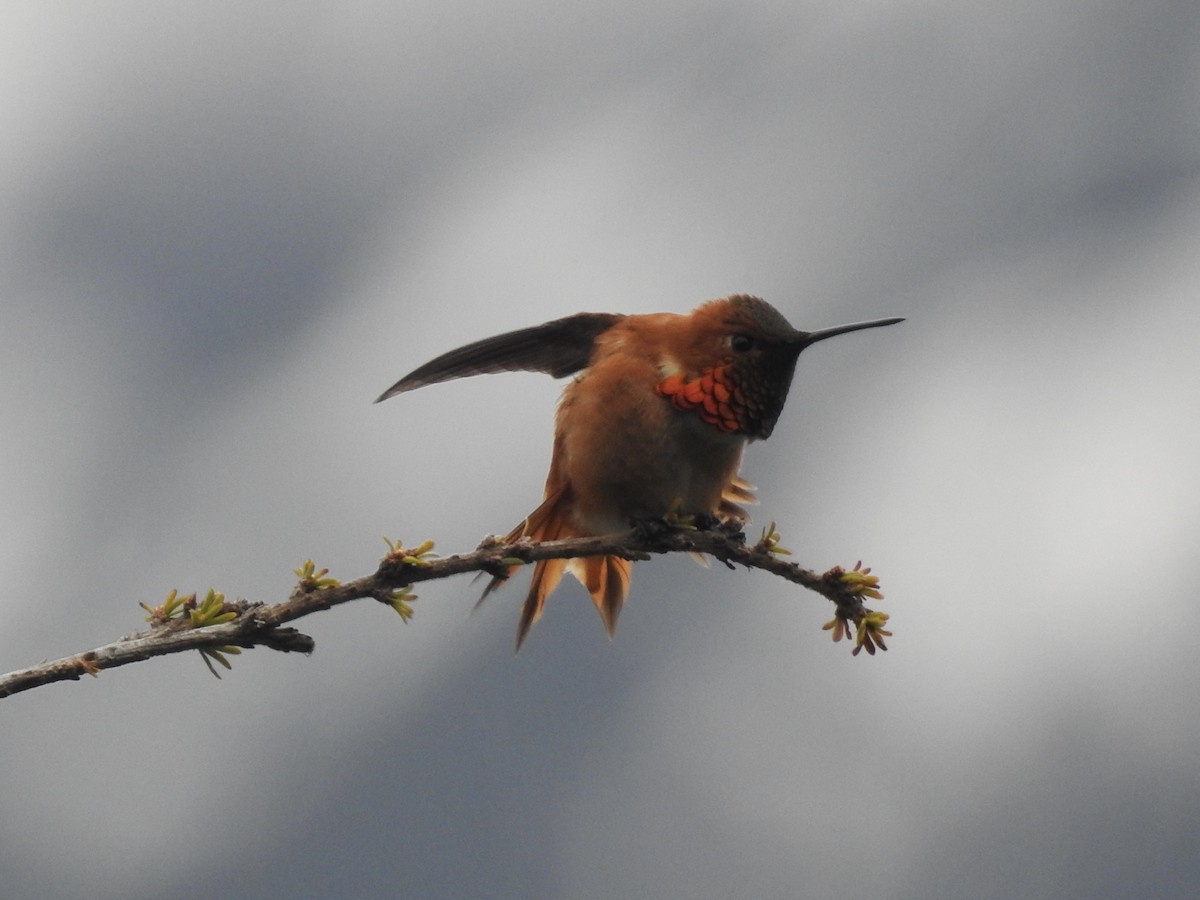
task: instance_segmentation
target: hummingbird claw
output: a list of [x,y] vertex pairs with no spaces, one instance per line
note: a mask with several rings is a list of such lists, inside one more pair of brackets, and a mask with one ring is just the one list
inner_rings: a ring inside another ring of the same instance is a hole
[[665,517],[658,517],[648,516],[646,517],[637,517],[630,520],[631,528],[638,537],[648,540],[653,540],[673,530],[676,526]]

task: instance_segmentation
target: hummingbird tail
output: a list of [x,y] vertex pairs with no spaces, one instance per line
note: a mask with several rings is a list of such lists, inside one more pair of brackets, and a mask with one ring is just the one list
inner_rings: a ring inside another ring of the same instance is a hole
[[629,589],[631,577],[631,561],[618,556],[606,556],[574,559],[568,562],[567,569],[579,579],[589,592],[610,638],[614,635],[617,621]]
[[[630,586],[631,561],[615,556],[570,559],[553,559],[536,561],[528,595],[522,607],[518,624],[516,646],[518,651],[531,628],[542,615],[547,597],[554,591],[566,571],[574,575],[588,590],[610,637],[614,634],[617,620]],[[540,542],[587,536],[570,518],[570,492],[566,484],[553,491],[531,515],[505,537],[508,544],[525,538]],[[480,598],[480,603],[521,567],[512,566],[507,575],[493,577]]]

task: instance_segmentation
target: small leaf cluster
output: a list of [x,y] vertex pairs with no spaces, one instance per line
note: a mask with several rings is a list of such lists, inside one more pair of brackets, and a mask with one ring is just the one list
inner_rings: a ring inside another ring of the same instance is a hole
[[203,601],[198,602],[196,593],[182,597],[174,588],[163,603],[153,608],[143,603],[138,604],[149,613],[145,620],[155,625],[163,625],[172,620],[187,618],[189,627],[196,628],[219,624],[234,620],[238,614],[236,610],[226,608],[225,595],[210,588]]
[[860,559],[850,572],[837,567],[825,574],[825,580],[836,585],[853,601],[858,604],[857,614],[849,613],[840,608],[833,619],[823,626],[823,630],[832,631],[832,639],[836,642],[849,637],[853,632],[855,645],[851,655],[857,656],[864,648],[869,655],[874,655],[877,649],[884,651],[888,650],[884,638],[893,636],[885,627],[890,617],[887,613],[870,609],[861,605],[862,598],[884,599],[879,587],[879,577],[870,574],[870,567],[863,567]]
[[329,568],[316,569],[316,564],[309,558],[301,567],[293,570],[299,579],[298,588],[305,593],[316,590],[321,590],[338,586],[340,583],[338,579],[329,576]]
[[756,550],[767,552],[778,555],[791,555],[791,551],[779,545],[781,539],[781,535],[777,529],[776,522],[772,521],[769,526],[763,529],[762,535],[755,546]]
[[[383,561],[384,564],[403,565],[419,567],[427,567],[437,555],[434,551],[435,542],[427,539],[414,548],[405,548],[401,540],[394,540],[384,537],[388,552]],[[380,601],[391,607],[406,624],[411,620],[415,612],[411,604],[416,601],[417,596],[412,589],[412,584],[407,584],[379,597]]]
[[[145,619],[158,628],[172,621],[182,624],[189,630],[227,623],[237,618],[239,612],[226,606],[224,594],[210,588],[203,601],[198,601],[195,593],[183,597],[174,588],[161,605],[152,608],[144,603],[138,604],[150,614]],[[232,644],[197,648],[206,665],[215,677],[221,677],[212,665],[213,661],[228,669],[232,669],[226,655],[240,655],[242,649]]]
[[436,544],[431,540],[426,540],[414,548],[405,548],[400,540],[393,541],[385,536],[384,540],[389,550],[384,562],[396,564],[419,566],[428,566],[431,559],[438,555],[432,551]]

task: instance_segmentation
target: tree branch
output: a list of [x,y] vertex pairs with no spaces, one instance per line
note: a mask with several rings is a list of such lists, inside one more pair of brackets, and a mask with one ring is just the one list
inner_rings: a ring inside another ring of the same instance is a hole
[[773,523],[756,545],[748,546],[739,525],[727,522],[708,530],[668,527],[640,527],[628,533],[542,542],[522,540],[508,545],[490,537],[473,552],[433,558],[431,541],[413,550],[395,544],[374,573],[342,584],[308,563],[296,573],[302,578],[287,600],[273,605],[241,600],[230,602],[212,592],[203,604],[194,597],[177,599],[174,591],[163,606],[150,610],[151,628],[85,652],[0,676],[0,698],[51,683],[68,680],[171,653],[196,650],[228,667],[223,655],[239,652],[238,648],[266,647],[277,651],[312,653],[315,640],[285,624],[358,599],[372,598],[393,607],[406,620],[412,615],[410,589],[415,583],[475,572],[504,576],[510,566],[547,559],[613,555],[635,560],[658,554],[681,552],[709,554],[732,568],[738,565],[764,570],[822,595],[835,604],[835,618],[825,626],[837,641],[856,632],[854,652],[887,648],[883,641],[886,614],[866,608],[863,597],[880,597],[877,578],[857,566],[850,572],[837,567],[819,575],[781,558]]

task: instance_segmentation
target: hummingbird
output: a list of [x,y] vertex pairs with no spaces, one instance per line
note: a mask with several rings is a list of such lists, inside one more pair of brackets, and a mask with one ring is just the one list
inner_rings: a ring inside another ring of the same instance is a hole
[[[810,345],[848,332],[900,323],[902,318],[872,320],[809,332],[795,330],[778,310],[758,297],[740,294],[705,302],[689,314],[643,314],[581,313],[475,342],[443,354],[403,377],[374,401],[451,379],[507,371],[538,371],[558,378],[577,375],[565,388],[558,407],[551,462],[542,503],[505,537],[508,543],[524,537],[544,541],[622,532],[634,524],[684,514],[705,523],[749,520],[741,504],[755,502],[752,486],[738,476],[745,444],[770,437],[784,406],[799,354]],[[630,586],[631,562],[619,556],[538,560],[519,619],[516,645],[518,650],[565,571],[574,575],[587,589],[611,639]],[[481,601],[520,567],[516,566],[488,584]]]

